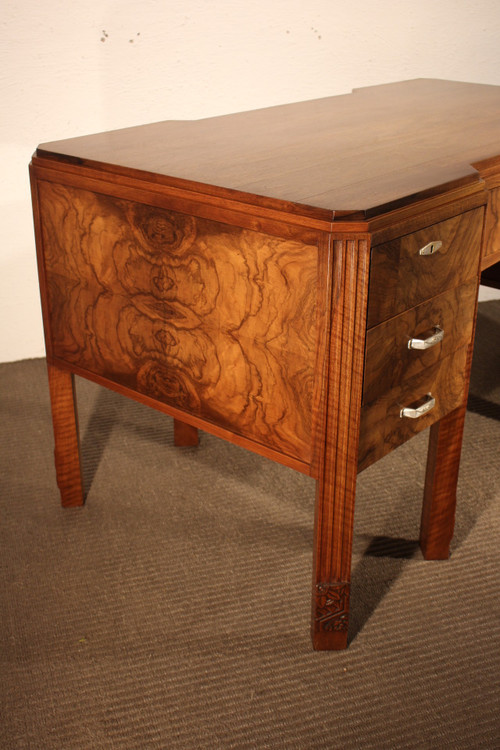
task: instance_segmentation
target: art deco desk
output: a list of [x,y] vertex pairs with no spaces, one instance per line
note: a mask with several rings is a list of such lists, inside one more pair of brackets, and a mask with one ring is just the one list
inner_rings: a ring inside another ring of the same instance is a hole
[[164,122],[39,146],[31,164],[35,226],[55,440],[56,470],[64,506],[83,504],[73,377],[74,372],[173,416],[176,444],[195,444],[198,427],[317,478],[313,575],[312,641],[317,649],[339,649],[347,643],[353,516],[357,473],[424,429],[431,427],[420,540],[426,559],[447,558],[453,530],[456,486],[467,395],[480,271],[500,260],[500,87],[428,80],[419,80],[358,90],[352,94],[193,122]]

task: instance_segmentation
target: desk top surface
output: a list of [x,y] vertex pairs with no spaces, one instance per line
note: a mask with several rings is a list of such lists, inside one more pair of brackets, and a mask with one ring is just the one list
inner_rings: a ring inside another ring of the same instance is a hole
[[479,180],[474,163],[497,157],[500,171],[500,86],[485,85],[426,79],[358,89],[351,94],[194,121],[168,121],[42,144],[36,155],[97,167],[123,174],[142,172],[156,175],[166,184],[192,187],[201,192],[212,192],[255,202],[250,196],[260,196],[283,207],[287,202],[304,206],[321,218],[350,214],[367,216],[378,213],[387,205],[409,202],[416,196],[423,197],[439,187],[465,184]]

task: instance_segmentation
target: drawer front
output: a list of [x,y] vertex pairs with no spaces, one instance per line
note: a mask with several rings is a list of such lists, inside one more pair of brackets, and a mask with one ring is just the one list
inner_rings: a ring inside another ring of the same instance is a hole
[[[364,382],[363,393],[363,403],[369,403],[404,380],[412,377],[470,342],[473,330],[474,312],[477,294],[477,279],[466,284],[447,291],[428,301],[372,328],[367,332]],[[422,349],[422,344],[428,348]],[[411,349],[408,345],[412,341]]]
[[[384,456],[416,434],[440,419],[463,403],[465,384],[465,373],[468,349],[466,346],[388,391],[382,396],[361,409],[361,419],[358,470],[362,470]],[[418,418],[400,417],[401,410],[406,407],[418,407],[429,393],[435,400],[434,408]]]
[[[479,208],[372,248],[367,325],[372,327],[446,290],[457,286],[477,276],[483,223],[483,208]],[[432,254],[419,254],[425,247]],[[443,243],[437,250],[436,243]]]

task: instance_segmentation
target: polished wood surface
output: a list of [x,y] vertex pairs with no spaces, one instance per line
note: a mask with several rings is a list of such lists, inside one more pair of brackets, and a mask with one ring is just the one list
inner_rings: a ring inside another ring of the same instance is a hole
[[321,218],[345,212],[379,213],[386,204],[412,202],[416,195],[435,194],[436,187],[478,179],[472,163],[497,155],[500,126],[500,87],[421,79],[371,88],[358,89],[351,94],[196,121],[163,122],[46,144],[39,147],[38,154],[72,159],[80,164],[96,163],[104,168],[145,171],[170,184],[184,184],[202,192],[209,186],[216,188],[220,197],[236,190],[242,200],[267,205],[306,204]]
[[466,407],[463,403],[459,408],[451,412],[433,425],[430,430],[428,454],[420,535],[420,545],[425,559],[430,560],[448,559],[455,522],[456,494]]
[[[461,404],[454,410],[445,415],[440,421],[433,424],[430,430],[420,532],[420,546],[426,560],[448,559],[455,522],[456,497],[460,462],[460,458],[467,406],[468,386],[472,364],[474,330],[467,350],[467,357],[463,368],[464,388]],[[477,302],[473,321],[474,329],[476,324]]]
[[331,253],[332,277],[329,337],[325,374],[325,400],[322,411],[323,422],[318,425],[320,454],[316,501],[313,574],[312,635],[314,648],[321,650],[344,648],[347,644],[353,526],[359,432],[359,418],[361,401],[367,295],[367,278],[369,271],[369,244],[366,237],[357,241],[334,238]]
[[54,356],[251,439],[305,461],[311,460],[313,391],[316,342],[317,248],[185,215],[42,181],[39,185],[39,203],[44,216],[43,239]]
[[[477,294],[477,278],[465,284],[451,289],[393,318],[370,329],[366,336],[366,354],[363,393],[363,403],[369,403],[399,383],[403,382],[451,354],[456,350],[468,345],[471,339]],[[424,339],[433,334],[437,325],[444,333],[443,340],[431,348],[424,350],[409,348],[408,343],[412,338]]]
[[[373,326],[436,295],[445,290],[477,276],[478,270],[478,251],[481,241],[483,226],[483,209],[477,209],[374,247],[372,251],[368,312],[368,328]],[[442,242],[442,247],[431,255],[420,255],[418,251],[436,240]]]
[[[414,376],[398,384],[371,403],[364,405],[361,411],[360,443],[359,452],[359,471],[363,470],[424,429],[430,426],[463,403],[466,377],[467,346],[448,357],[426,368]],[[401,418],[400,413],[401,409],[419,404],[430,392],[437,402],[433,409],[426,414],[417,419]]]
[[[499,261],[500,87],[421,80],[359,90],[350,95],[191,123],[167,122],[39,146],[31,165],[33,207],[56,448],[56,469],[63,505],[83,503],[73,374],[85,377],[174,417],[174,444],[195,446],[200,428],[316,478],[311,638],[316,649],[339,649],[347,645],[356,474],[428,426],[431,431],[420,542],[426,558],[446,557],[453,529],[457,477],[468,384],[480,269]],[[407,350],[408,337],[424,337],[438,325],[446,331],[444,341],[428,351]],[[430,392],[437,403],[419,419],[401,418],[401,408],[421,406]],[[418,250],[439,240],[437,252],[423,257]]]
[[48,375],[55,443],[54,455],[57,480],[63,506],[68,507],[80,506],[84,504],[84,492],[80,456],[80,441],[78,425],[78,419],[73,374],[48,363]]

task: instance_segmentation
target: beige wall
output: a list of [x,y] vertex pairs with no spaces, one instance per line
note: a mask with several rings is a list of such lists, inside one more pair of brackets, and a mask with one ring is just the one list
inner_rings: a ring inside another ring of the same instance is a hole
[[162,119],[196,118],[347,92],[356,87],[418,77],[431,77],[500,84],[500,0],[341,0],[140,0],[85,0],[4,0],[1,14],[0,79],[2,111],[0,206],[0,362],[44,355],[26,166],[37,143]]

